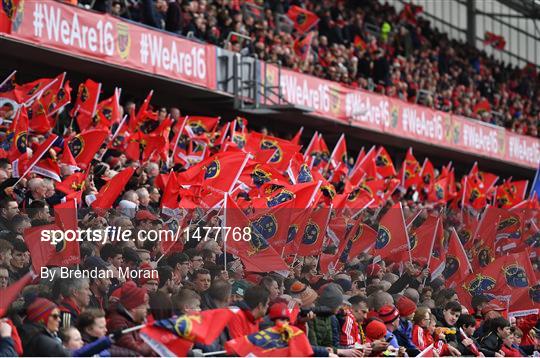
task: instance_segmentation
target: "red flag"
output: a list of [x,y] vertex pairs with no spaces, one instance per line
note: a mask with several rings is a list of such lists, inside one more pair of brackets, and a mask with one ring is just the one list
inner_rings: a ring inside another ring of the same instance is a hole
[[264,230],[260,230],[261,226],[249,220],[230,196],[226,194],[225,203],[225,222],[223,226],[231,228],[225,237],[225,251],[239,257],[244,265],[246,271],[257,272],[264,272],[289,270],[285,262],[268,242],[267,237],[270,231],[276,229],[276,223],[266,222]]
[[40,134],[44,134],[51,130],[54,125],[54,121],[49,117],[43,104],[39,98],[36,98],[28,110],[29,127],[31,131]]
[[413,151],[411,147],[407,151],[406,156],[398,176],[401,180],[401,184],[405,189],[409,189],[413,185],[417,188],[420,181],[420,164],[413,155]]
[[176,317],[154,321],[141,329],[140,333],[143,340],[162,356],[186,356],[187,352],[194,343],[200,343],[206,345],[210,344],[217,339],[229,322],[229,321],[235,314],[232,309],[215,309],[198,312],[189,313]]
[[303,256],[311,256],[318,255],[321,253],[325,237],[326,237],[326,230],[330,218],[331,208],[322,206],[312,211],[310,217],[304,227],[300,232],[299,240],[298,255]]
[[432,187],[434,183],[435,179],[435,172],[434,167],[430,160],[426,158],[423,164],[422,168],[420,172],[421,182],[420,184],[422,188],[428,192],[428,193],[432,191]]
[[[50,225],[40,226],[27,228],[24,232],[24,240],[29,250],[32,261],[32,268],[34,272],[40,272],[41,268],[48,265],[49,261],[56,251],[56,245],[51,244],[51,234],[45,236],[45,231],[50,233],[54,230],[62,230],[57,226],[52,224]],[[48,236],[49,240],[45,241]]]
[[[2,1],[2,6],[0,6],[0,32],[10,34],[11,32],[12,23],[18,18],[22,17],[24,6],[24,1],[18,0],[11,0],[9,1]],[[22,3],[20,7],[19,3]]]
[[168,175],[168,179],[161,199],[161,205],[163,213],[170,216],[177,216],[179,213],[178,204],[179,206],[179,200],[180,186],[178,183],[175,172],[171,171]]
[[16,85],[14,92],[17,98],[19,103],[24,103],[29,105],[31,101],[35,98],[39,96],[48,88],[56,83],[62,79],[60,75],[55,78],[43,78],[21,85]]
[[87,173],[79,172],[73,174],[66,178],[61,182],[56,184],[56,190],[57,190],[67,195],[67,199],[72,199],[72,198],[76,199],[78,203],[82,202],[82,194],[86,186],[85,182],[87,177]]
[[201,135],[205,133],[210,133],[214,131],[219,123],[220,117],[215,117],[193,116],[189,116],[185,127],[187,131],[190,135],[190,137],[197,136]]
[[96,112],[101,88],[101,84],[88,79],[79,85],[77,96],[71,115],[76,117],[76,118],[80,131],[84,131],[93,125],[93,118]]
[[384,178],[391,176],[396,176],[396,172],[391,158],[385,148],[381,146],[378,151],[374,159],[375,164],[377,168],[377,173]]
[[357,256],[363,252],[367,251],[374,246],[377,238],[377,231],[373,229],[369,226],[365,224],[358,220],[356,224],[351,231],[347,237],[349,242],[348,247],[350,247],[348,254],[347,261]]
[[16,299],[22,291],[24,287],[29,284],[32,280],[32,272],[28,272],[21,278],[4,289],[2,291],[2,295],[0,295],[0,317],[4,317],[11,303],[16,300]]
[[366,43],[361,36],[357,35],[355,35],[353,42],[354,46],[358,49],[360,50],[364,50],[367,48],[367,44]]
[[303,132],[304,129],[303,125],[297,132],[293,138],[291,139],[291,143],[296,145],[300,145],[301,136]]
[[36,163],[32,169],[31,172],[50,178],[58,182],[62,181],[61,180],[60,175],[60,168],[56,160],[49,157],[50,158],[45,158]]
[[447,176],[442,178],[438,178],[431,187],[431,189],[428,193],[428,198],[427,196],[428,201],[436,203],[442,204],[447,202],[449,198],[448,187],[448,180]]
[[379,256],[383,259],[388,258],[390,259],[399,253],[406,250],[410,252],[409,241],[405,224],[401,203],[399,202],[393,205],[381,219],[379,225],[373,256]]
[[68,146],[79,167],[86,169],[108,136],[108,130],[100,129],[90,129],[74,136],[68,140]]
[[105,129],[109,130],[112,125],[121,121],[120,115],[119,100],[119,93],[118,89],[115,89],[114,95],[109,98],[102,101],[98,104],[94,122],[96,127]]
[[96,196],[96,200],[91,203],[91,208],[110,209],[117,198],[122,192],[129,181],[135,170],[133,167],[128,167],[116,175],[112,178],[101,188]]
[[23,176],[33,168],[36,164],[48,151],[59,136],[51,134],[37,149],[32,155],[33,156],[29,159],[26,153],[22,155],[12,163],[13,171],[12,176],[17,178]]
[[[79,243],[75,240],[70,241],[62,240],[53,246],[55,250],[49,260],[48,265],[64,267],[80,264],[80,256]],[[70,200],[54,206],[56,229],[61,231],[65,234],[69,231],[76,233],[78,228],[77,221],[77,212],[76,205],[74,200]]]
[[295,5],[294,5],[289,8],[287,15],[294,23],[294,27],[298,32],[303,33],[307,32],[314,26],[318,23],[319,19],[317,15],[307,10]]
[[346,143],[345,136],[343,133],[342,135],[339,139],[331,155],[330,160],[330,164],[332,164],[333,168],[337,167],[339,163],[342,163],[346,165],[348,164],[347,149]]
[[311,345],[304,332],[300,329],[288,324],[272,326],[271,327],[256,333],[234,339],[225,343],[225,349],[228,355],[234,356],[279,357],[293,357],[298,356],[302,357],[313,356],[313,351]]
[[311,49],[311,45],[313,40],[314,34],[315,33],[311,32],[306,35],[301,36],[295,39],[293,46],[294,51],[296,55],[300,60],[300,61],[304,62],[308,59]]
[[[438,236],[439,227],[442,226],[439,218],[429,215],[423,223],[417,228],[409,232],[410,257],[415,261],[419,263],[423,266],[427,264],[432,254],[435,242]],[[409,253],[405,253],[403,259],[407,259],[409,257]]]
[[204,184],[213,188],[225,192],[231,192],[235,185],[249,158],[247,154],[240,152],[221,152],[200,163],[198,167],[204,171]]
[[26,106],[22,105],[19,110],[16,116],[11,124],[9,132],[7,136],[13,139],[10,139],[11,145],[10,149],[8,153],[8,159],[12,161],[19,157],[23,154],[27,152],[27,141],[29,122]]
[[447,283],[452,286],[464,280],[466,276],[473,271],[466,253],[455,229],[453,228],[449,238],[445,267],[443,273],[442,273]]

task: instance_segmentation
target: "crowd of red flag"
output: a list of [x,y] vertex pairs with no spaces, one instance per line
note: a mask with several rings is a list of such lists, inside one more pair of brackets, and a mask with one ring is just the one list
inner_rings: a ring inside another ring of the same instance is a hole
[[[473,294],[487,294],[507,302],[509,313],[538,312],[539,295],[536,274],[529,260],[538,256],[538,204],[536,196],[526,200],[527,181],[500,180],[493,173],[482,172],[476,163],[468,173],[458,180],[451,162],[437,170],[428,157],[420,164],[410,147],[399,169],[383,145],[362,149],[354,162],[349,160],[345,135],[341,136],[331,153],[321,133],[315,132],[307,143],[301,143],[302,129],[290,140],[248,130],[248,122],[244,117],[227,122],[218,117],[189,116],[159,120],[151,105],[151,91],[139,109],[121,118],[119,88],[110,98],[100,101],[100,84],[89,80],[79,86],[71,114],[80,130],[63,136],[52,134],[57,112],[69,102],[69,85],[62,76],[1,88],[0,97],[11,99],[15,105],[13,118],[0,155],[13,161],[13,177],[23,177],[31,173],[56,180],[56,189],[66,195],[66,202],[55,207],[55,222],[47,226],[33,228],[24,234],[30,251],[34,273],[48,265],[71,266],[79,263],[79,247],[77,242],[63,242],[56,246],[44,245],[39,241],[41,229],[77,229],[76,210],[86,205],[98,211],[112,209],[136,169],[126,167],[105,184],[94,197],[82,196],[94,160],[107,148],[119,149],[133,162],[159,161],[167,170],[160,173],[155,183],[163,193],[161,204],[164,214],[184,220],[179,213],[201,208],[210,216],[219,216],[226,227],[249,228],[250,240],[235,240],[232,232],[224,237],[224,250],[240,258],[246,270],[251,272],[288,271],[291,257],[320,256],[321,273],[338,270],[350,259],[364,252],[395,263],[414,261],[430,270],[432,278],[444,276],[447,285],[456,287],[463,304],[468,305]],[[147,342],[162,341],[162,332],[176,324],[162,322],[144,330]],[[30,279],[27,275],[7,289],[0,302],[3,310]],[[247,342],[256,342],[258,338],[248,336],[225,346],[228,352],[244,355]],[[296,13],[290,16],[305,33],[315,21],[310,14]],[[193,342],[214,336],[204,330],[219,328],[193,325]],[[61,178],[60,165],[77,168],[77,172]],[[186,316],[194,323],[215,320],[204,316],[218,312],[202,312],[200,319]],[[281,326],[266,331],[265,336],[280,335]],[[30,142],[28,137],[44,135],[42,143]],[[290,344],[275,345],[280,349],[294,349]],[[229,310],[219,313],[229,317]],[[174,171],[180,165],[184,171]],[[296,332],[290,332],[292,342]]]

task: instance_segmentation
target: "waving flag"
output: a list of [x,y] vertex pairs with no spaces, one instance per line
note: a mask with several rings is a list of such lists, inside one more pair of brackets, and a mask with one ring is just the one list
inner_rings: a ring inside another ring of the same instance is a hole
[[401,180],[401,184],[406,190],[412,186],[418,187],[420,180],[420,164],[413,155],[413,151],[411,147],[408,148],[405,159],[398,175]]
[[191,313],[167,319],[158,320],[148,324],[140,332],[141,338],[161,356],[166,357],[179,357],[186,356],[190,348],[196,343],[208,345],[217,339],[229,322],[229,321],[235,314],[232,309],[224,308],[226,309],[214,309]]
[[119,104],[119,89],[115,89],[113,96],[100,102],[98,104],[94,122],[96,127],[99,128],[110,130],[112,125],[121,121],[120,105]]
[[391,157],[382,145],[375,156],[374,161],[377,168],[377,172],[380,177],[386,178],[392,176],[396,176],[396,173]]
[[[414,260],[422,265],[426,265],[430,259],[432,253],[439,229],[440,224],[440,218],[430,215],[429,214],[425,221],[417,228],[409,232],[408,238],[409,236],[410,255]],[[405,253],[404,259],[409,258],[409,253]]]
[[19,157],[27,152],[27,137],[28,135],[29,121],[26,108],[23,104],[19,110],[15,118],[12,123],[9,131],[7,136],[11,146],[8,153],[8,158],[12,161]]
[[399,202],[391,207],[380,220],[373,255],[378,256],[382,259],[392,259],[392,257],[396,258],[396,255],[404,251],[409,253],[409,259],[410,257],[410,247],[401,204],[400,202]]
[[101,88],[101,84],[88,79],[79,85],[77,96],[71,115],[75,117],[80,130],[83,131],[89,128],[93,125],[93,118],[97,109]]
[[294,27],[298,32],[303,33],[307,32],[318,23],[319,19],[317,15],[307,10],[295,5],[294,5],[289,8],[287,15],[294,23]]
[[210,133],[214,131],[219,123],[220,117],[215,117],[193,116],[189,116],[187,121],[186,128],[191,137],[198,136],[206,133]]
[[87,173],[79,172],[73,174],[66,178],[61,182],[56,184],[55,189],[65,194],[66,194],[67,199],[76,199],[78,203],[82,202],[82,195],[86,185]]
[[337,143],[331,155],[330,160],[330,164],[335,168],[337,167],[339,163],[342,163],[346,165],[348,164],[347,149],[346,143],[345,136],[346,135],[342,134]]
[[19,158],[12,162],[13,171],[12,176],[16,178],[26,175],[41,159],[49,150],[52,146],[54,142],[58,139],[58,136],[51,134],[43,143],[39,145],[38,149],[33,153],[31,158],[28,158],[27,154],[25,153],[19,157]]
[[288,324],[272,326],[271,327],[256,333],[234,339],[225,343],[225,349],[228,355],[233,356],[276,357],[295,357],[297,356],[304,357],[313,355],[313,351],[309,341],[302,330]]
[[87,168],[97,152],[103,144],[109,133],[108,130],[100,129],[90,129],[76,135],[68,140],[68,146],[79,167],[84,169]]
[[225,237],[225,251],[240,258],[245,267],[246,271],[257,272],[264,272],[288,270],[287,265],[273,247],[269,244],[268,239],[272,232],[276,231],[278,224],[271,215],[264,218],[260,218],[256,221],[250,221],[231,197],[226,194],[225,203],[225,222],[222,226],[231,228]]
[[304,227],[300,232],[299,240],[298,255],[303,256],[309,256],[318,255],[321,253],[331,212],[331,207],[320,207],[320,208],[313,210],[311,215]]
[[443,273],[445,280],[449,285],[453,286],[462,281],[473,271],[466,253],[455,229],[452,229],[448,244],[445,267]]
[[293,46],[294,51],[296,55],[300,60],[300,61],[304,62],[308,59],[310,54],[312,41],[315,33],[311,32],[306,35],[301,36],[295,39]]
[[91,207],[95,209],[97,208],[102,209],[110,209],[118,197],[124,190],[131,177],[136,170],[132,167],[128,167],[117,174],[112,178],[102,187],[100,189],[95,199],[91,204]]

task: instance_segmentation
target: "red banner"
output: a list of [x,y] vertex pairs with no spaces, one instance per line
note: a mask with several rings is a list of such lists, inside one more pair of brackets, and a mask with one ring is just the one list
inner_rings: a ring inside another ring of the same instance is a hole
[[[288,70],[282,69],[280,82],[278,67],[268,64],[264,75],[267,84],[275,86],[280,85],[284,99],[289,103],[313,109],[314,114],[378,132],[435,145],[441,147],[496,159],[531,168],[537,168],[540,158],[540,143],[537,138],[515,134],[500,127],[435,110],[396,99],[360,90],[351,89],[336,83]],[[277,96],[272,99],[277,101]]]
[[216,52],[214,46],[194,42],[169,34],[133,24],[107,14],[99,14],[50,0],[39,1],[35,0],[25,0],[22,13],[12,23],[10,36],[78,56],[82,56],[129,68],[143,71],[212,89],[216,89]]

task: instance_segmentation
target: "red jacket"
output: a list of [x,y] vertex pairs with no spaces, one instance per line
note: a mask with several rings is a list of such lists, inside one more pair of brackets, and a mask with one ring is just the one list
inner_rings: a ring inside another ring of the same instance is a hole
[[[147,345],[142,339],[139,334],[139,331],[134,331],[123,335],[117,340],[115,344],[120,347],[126,348],[135,352],[143,356],[155,356],[154,350]],[[137,325],[123,306],[119,304],[112,311],[107,321],[107,328],[109,332],[126,329]]]
[[501,348],[505,355],[505,357],[520,357],[523,355],[518,351],[520,350],[510,347],[505,346],[507,345],[503,345]]
[[413,326],[412,335],[412,341],[417,348],[421,351],[428,347],[430,344],[434,343],[433,337],[432,336],[427,329],[425,329],[416,324]]

